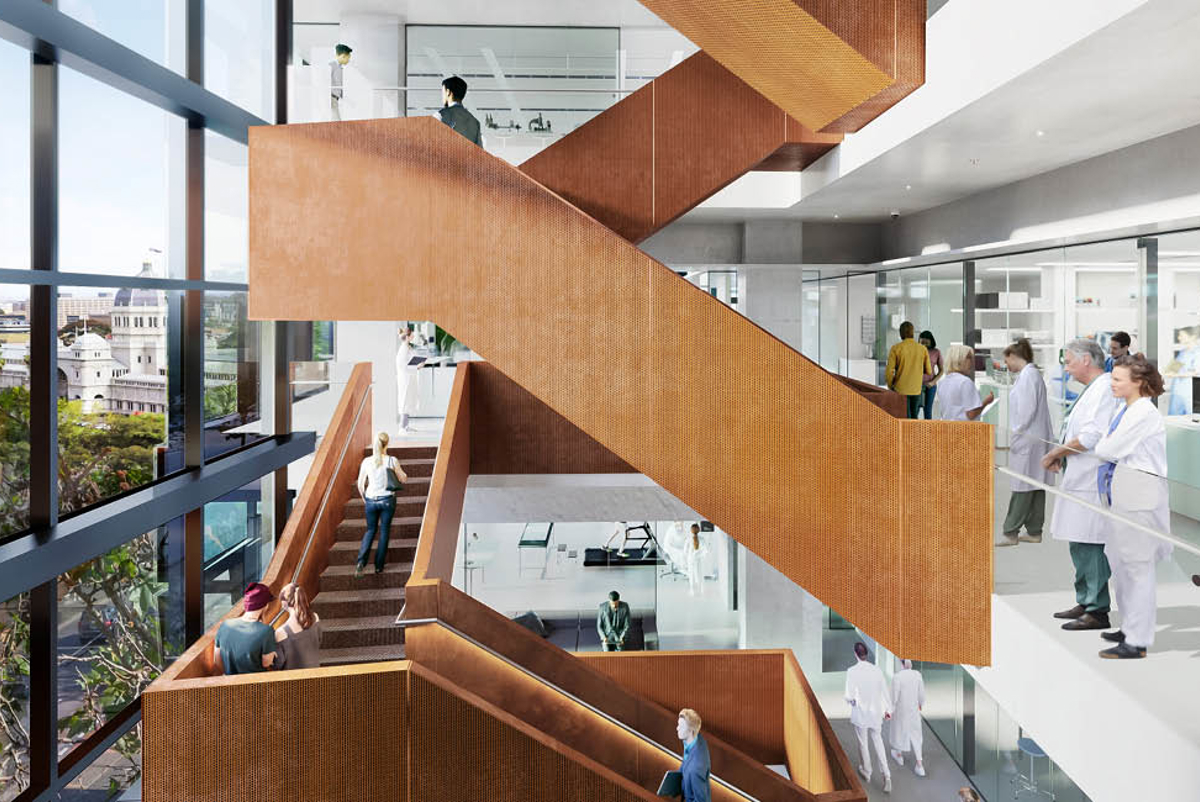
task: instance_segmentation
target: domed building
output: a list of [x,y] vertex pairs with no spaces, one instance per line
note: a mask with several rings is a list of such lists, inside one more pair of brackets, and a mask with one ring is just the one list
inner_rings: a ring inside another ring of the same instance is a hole
[[[82,401],[84,412],[165,412],[167,403],[166,320],[168,311],[165,291],[152,289],[124,288],[116,293],[111,313],[111,337],[108,341],[94,333],[83,331],[70,346],[59,345],[59,397]],[[151,264],[145,261],[138,278],[151,278],[155,275]]]

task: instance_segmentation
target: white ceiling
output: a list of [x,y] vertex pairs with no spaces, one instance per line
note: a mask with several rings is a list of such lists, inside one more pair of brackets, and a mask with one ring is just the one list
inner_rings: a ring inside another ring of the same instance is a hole
[[[908,215],[1200,123],[1200,4],[1194,0],[1138,0],[1137,7],[920,131],[902,130],[888,143],[888,126],[904,117],[906,104],[921,104],[917,92],[807,170],[801,199],[787,209],[737,208],[729,199],[738,194],[736,182],[716,204],[689,212],[687,220],[781,217],[810,220],[877,221],[886,219],[892,209]],[[931,40],[938,23],[962,22],[952,2],[929,23]],[[875,140],[867,158],[853,152],[867,139]],[[782,197],[795,189],[783,176],[776,179]],[[959,69],[983,71],[988,65],[965,63]],[[1124,12],[1114,1],[1109,14]],[[911,118],[893,127],[911,126]]]
[[399,16],[409,24],[430,24],[574,26],[665,27],[663,22],[636,0],[293,0],[293,17],[296,22],[335,22],[347,13],[383,13]]

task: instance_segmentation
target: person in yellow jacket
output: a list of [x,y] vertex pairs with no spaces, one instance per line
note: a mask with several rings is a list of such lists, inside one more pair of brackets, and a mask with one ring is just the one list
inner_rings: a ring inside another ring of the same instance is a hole
[[901,341],[890,348],[886,366],[885,379],[888,388],[906,397],[908,418],[916,419],[920,410],[923,387],[923,377],[933,373],[927,348],[914,339],[914,324],[906,320],[898,327]]

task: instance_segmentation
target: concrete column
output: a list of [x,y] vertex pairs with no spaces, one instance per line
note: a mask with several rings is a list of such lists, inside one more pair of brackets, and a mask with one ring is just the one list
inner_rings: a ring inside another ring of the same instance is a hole
[[744,222],[743,249],[742,262],[748,264],[788,264],[795,265],[803,262],[802,236],[802,225],[799,221],[789,220],[760,220]]
[[739,649],[791,648],[803,670],[810,676],[820,675],[822,668],[822,638],[825,607],[820,601],[743,546],[739,546],[738,562],[739,616]]
[[799,352],[801,346],[801,308],[802,302],[801,271],[799,267],[746,266],[739,269],[744,281],[743,295],[739,299],[739,307],[748,318]]
[[335,343],[336,361],[348,363],[371,361],[373,382],[372,431],[387,430],[394,438],[398,425],[398,398],[395,359],[398,346],[398,322],[378,322],[342,321],[336,323]]

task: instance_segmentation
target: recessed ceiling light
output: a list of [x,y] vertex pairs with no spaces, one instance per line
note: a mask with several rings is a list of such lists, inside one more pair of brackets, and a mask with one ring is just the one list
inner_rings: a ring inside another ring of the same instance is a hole
[[839,219],[840,217],[840,215],[836,213],[833,216],[834,219]]
[[912,189],[912,186],[910,185],[906,185],[905,187],[906,191],[908,191]]
[[1036,136],[1039,137],[1043,137],[1046,133],[1042,130],[1037,130],[1036,132]]

